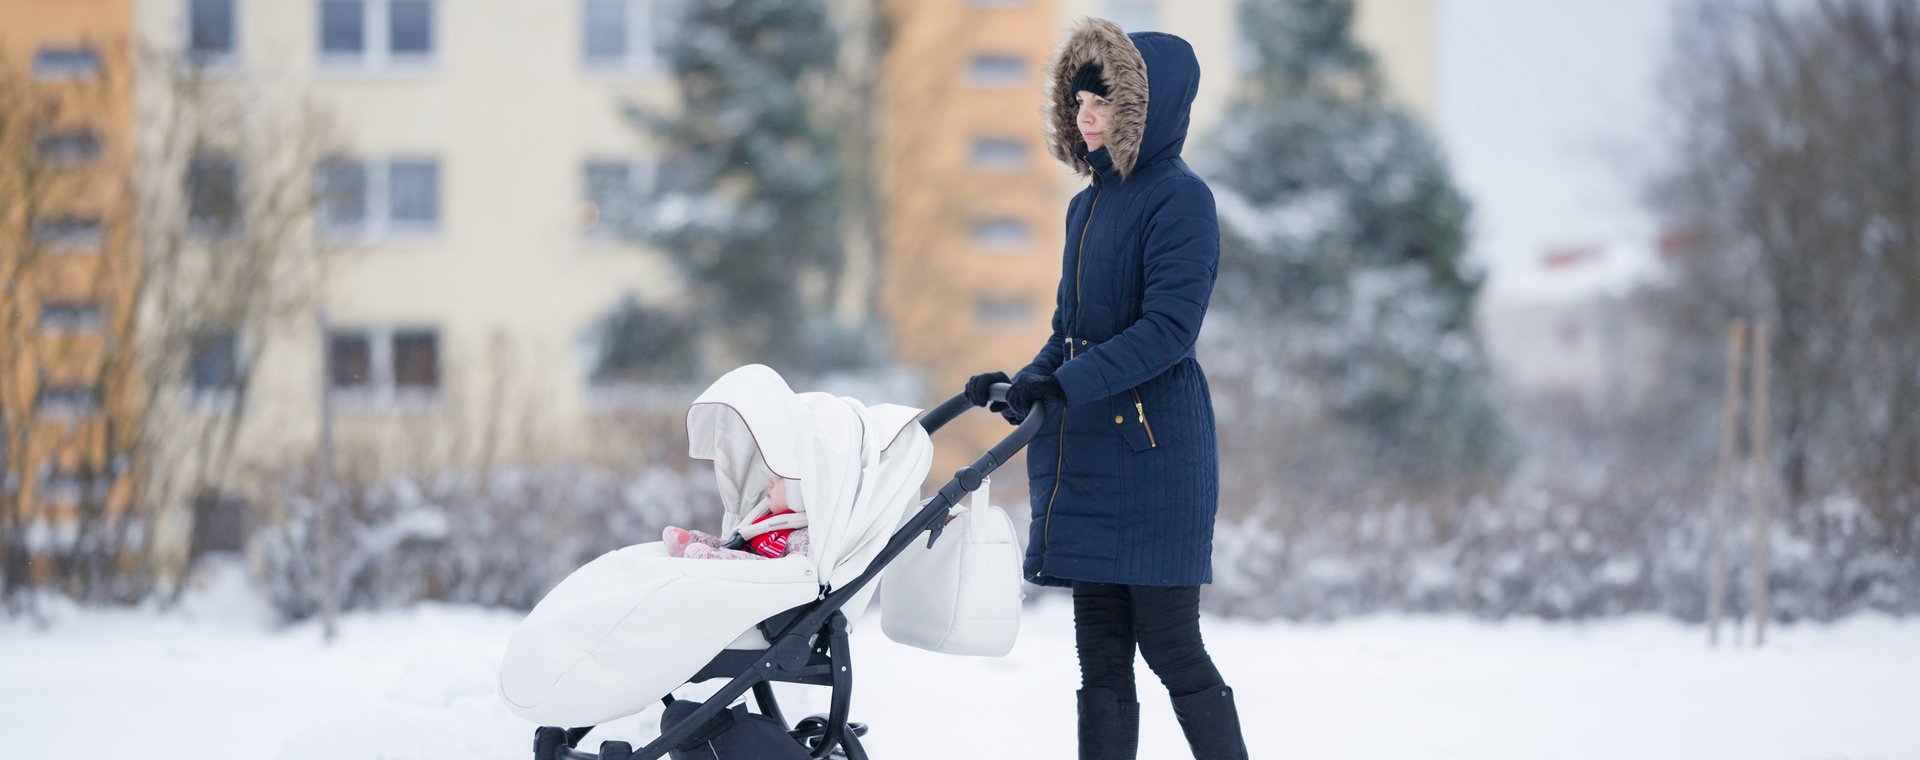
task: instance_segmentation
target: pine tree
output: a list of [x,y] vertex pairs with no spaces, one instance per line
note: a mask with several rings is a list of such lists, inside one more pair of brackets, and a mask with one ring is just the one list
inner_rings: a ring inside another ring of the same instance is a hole
[[[624,231],[669,253],[689,287],[689,318],[711,339],[707,348],[723,366],[750,360],[788,371],[815,373],[861,361],[860,335],[834,324],[829,314],[843,265],[841,145],[827,117],[825,89],[834,86],[839,37],[824,0],[684,0],[674,33],[662,51],[677,81],[680,103],[673,110],[629,106],[628,117],[663,147],[663,178],[641,192],[628,218],[614,220]],[[621,341],[618,331],[602,331],[607,340]]]
[[1498,419],[1484,392],[1485,360],[1472,326],[1480,278],[1465,263],[1470,204],[1454,186],[1439,147],[1412,113],[1388,101],[1373,56],[1352,37],[1353,4],[1348,0],[1243,1],[1238,12],[1250,70],[1201,160],[1217,197],[1222,223],[1222,275],[1215,301],[1236,352],[1248,354],[1239,370],[1256,375],[1244,402],[1258,409],[1282,408],[1287,434],[1313,428],[1317,456],[1336,459],[1304,468],[1323,474],[1328,463],[1362,482],[1381,476],[1421,484],[1498,471],[1509,458]]

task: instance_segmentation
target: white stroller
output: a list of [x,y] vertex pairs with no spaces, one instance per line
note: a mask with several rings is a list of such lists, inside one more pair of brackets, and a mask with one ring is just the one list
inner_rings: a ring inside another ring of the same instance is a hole
[[[904,552],[931,554],[954,507],[1032,438],[1043,417],[1037,406],[1013,433],[922,502],[918,491],[932,460],[930,434],[972,406],[959,394],[929,413],[900,405],[871,405],[822,393],[796,393],[770,368],[754,364],[726,374],[696,399],[687,414],[691,457],[712,461],[726,511],[720,532],[740,542],[739,528],[756,518],[770,475],[799,481],[812,543],[807,553],[751,562],[672,558],[660,542],[633,545],[598,557],[565,579],[538,604],[515,632],[503,662],[498,687],[511,712],[536,723],[535,760],[654,760],[658,758],[866,758],[859,739],[865,727],[848,721],[852,668],[847,631],[875,590],[874,580]],[[991,546],[966,569],[936,570],[950,589],[943,593],[888,594],[887,635],[925,648],[963,654],[1005,654],[1019,623],[1018,548],[1004,514],[996,520],[967,522]],[[642,711],[656,700],[666,703],[660,737],[636,751],[626,742],[606,741],[596,754],[575,747],[594,726]],[[831,686],[830,712],[789,727],[774,698],[772,682]],[[670,692],[686,683],[729,678],[706,703],[675,699]],[[761,712],[732,704],[751,689]],[[930,640],[919,634],[930,626],[944,630]],[[704,612],[692,618],[676,614],[689,608]],[[925,548],[913,544],[928,532]]]

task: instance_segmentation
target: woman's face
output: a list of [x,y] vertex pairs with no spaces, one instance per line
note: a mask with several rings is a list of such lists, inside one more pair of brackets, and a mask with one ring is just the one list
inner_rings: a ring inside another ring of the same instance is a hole
[[1076,96],[1079,105],[1077,123],[1089,152],[1096,151],[1104,147],[1109,114],[1109,103],[1107,99],[1086,91],[1079,91]]

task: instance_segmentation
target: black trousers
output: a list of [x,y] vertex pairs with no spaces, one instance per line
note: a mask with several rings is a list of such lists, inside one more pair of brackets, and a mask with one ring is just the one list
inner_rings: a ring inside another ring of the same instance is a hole
[[1199,628],[1199,587],[1130,586],[1075,581],[1072,585],[1076,641],[1083,688],[1107,688],[1117,693],[1123,702],[1138,702],[1134,678],[1135,651],[1141,654],[1173,698],[1181,697],[1223,685],[1222,677],[1203,645]]

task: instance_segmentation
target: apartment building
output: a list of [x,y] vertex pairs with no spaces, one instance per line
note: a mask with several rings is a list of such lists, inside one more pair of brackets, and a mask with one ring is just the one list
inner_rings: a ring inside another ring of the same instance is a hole
[[44,581],[51,565],[41,559],[73,547],[80,540],[98,542],[127,537],[119,528],[129,505],[132,459],[125,444],[132,420],[133,366],[125,344],[135,252],[128,230],[131,214],[126,181],[133,154],[128,44],[133,28],[128,0],[0,0],[0,119],[6,120],[0,150],[0,327],[0,509],[0,540],[8,556],[0,575]]

